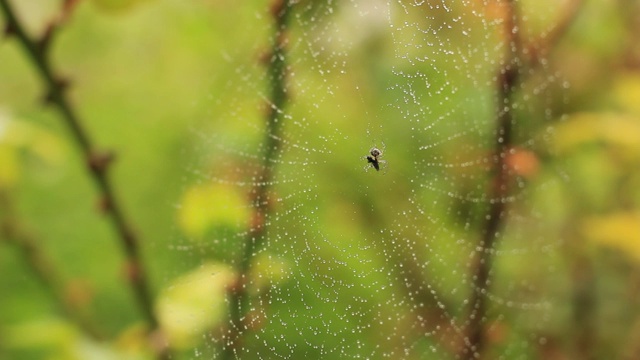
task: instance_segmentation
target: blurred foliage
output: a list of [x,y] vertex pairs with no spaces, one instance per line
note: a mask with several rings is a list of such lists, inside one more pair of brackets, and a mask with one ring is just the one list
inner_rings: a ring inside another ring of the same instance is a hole
[[[274,205],[273,234],[265,250],[252,259],[251,294],[276,321],[244,345],[266,359],[273,352],[322,359],[324,349],[342,349],[337,358],[353,358],[377,347],[400,356],[404,343],[413,342],[408,358],[447,357],[447,342],[417,334],[415,294],[407,291],[408,284],[426,276],[427,291],[438,295],[432,307],[442,306],[456,319],[463,318],[469,294],[468,257],[486,210],[481,199],[489,183],[485,164],[473,162],[490,152],[494,127],[494,73],[501,54],[498,45],[467,52],[478,44],[495,45],[503,36],[495,25],[503,11],[498,1],[471,1],[468,5],[484,15],[467,19],[468,30],[446,32],[429,62],[410,62],[422,50],[410,27],[391,34],[385,16],[362,18],[353,6],[339,5],[329,14],[326,1],[303,1],[291,35],[291,118],[303,123],[285,123],[287,140],[302,144],[283,153],[273,192],[284,199]],[[95,142],[118,155],[111,173],[120,199],[141,237],[144,257],[158,298],[155,308],[179,358],[212,357],[218,354],[220,329],[227,315],[226,290],[238,285],[234,266],[241,251],[243,230],[252,220],[250,182],[260,164],[256,157],[264,129],[264,58],[270,34],[267,1],[82,0],[53,43],[53,65],[72,80],[71,97]],[[500,245],[494,271],[490,337],[495,356],[550,359],[577,358],[586,350],[596,358],[637,358],[640,339],[640,114],[640,6],[637,1],[587,0],[566,34],[545,58],[544,71],[535,72],[522,87],[518,145],[507,162],[518,174],[517,196]],[[111,227],[100,214],[98,197],[66,128],[52,108],[39,105],[44,92],[31,64],[12,37],[3,39],[0,48],[0,196],[9,200],[14,211],[0,210],[0,216],[24,223],[71,284],[84,284],[67,296],[84,299],[108,340],[90,340],[57,309],[11,241],[2,242],[0,252],[0,359],[150,359],[139,312],[124,279],[123,257]],[[527,18],[525,36],[535,38],[554,25],[567,1],[520,1]],[[33,34],[42,32],[47,20],[57,16],[57,1],[12,1]],[[462,5],[429,13],[397,14],[396,25],[406,20],[423,27],[454,20]],[[367,149],[385,144],[386,174],[362,171]],[[403,73],[415,92],[416,103],[398,101],[404,88],[391,86]],[[430,160],[416,160],[415,150],[425,144],[440,144],[425,151]],[[345,37],[332,42],[325,32],[329,22]],[[427,117],[437,125],[433,131],[416,130]],[[411,79],[418,74],[428,74],[431,88]],[[251,319],[258,330],[265,323],[264,312]],[[437,164],[474,163],[466,167],[438,167]],[[362,298],[385,306],[369,308]],[[428,264],[427,270],[410,268],[411,264]],[[296,42],[303,34],[315,43]],[[415,215],[417,202],[426,214]],[[333,301],[313,303],[320,296]],[[344,62],[344,73],[335,71]]]
[[[230,226],[236,231],[240,231],[249,221],[251,215],[251,211],[245,199],[239,191],[233,186],[222,184],[194,186],[189,188],[185,193],[180,206],[178,216],[178,225],[184,230],[185,234],[195,239],[206,239],[206,234],[210,227],[215,226]],[[217,204],[217,206],[211,206],[211,204]]]
[[159,298],[158,311],[161,317],[161,323],[166,330],[170,341],[177,348],[190,348],[196,345],[200,335],[221,324],[225,318],[226,308],[224,300],[225,296],[225,291],[234,278],[233,270],[222,264],[211,263],[202,265],[196,270],[175,280],[175,284],[171,284]]

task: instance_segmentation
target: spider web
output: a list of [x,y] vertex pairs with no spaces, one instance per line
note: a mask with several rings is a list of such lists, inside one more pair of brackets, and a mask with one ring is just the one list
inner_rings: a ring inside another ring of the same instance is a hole
[[[507,198],[492,198],[490,165],[496,136],[496,76],[505,52],[498,1],[408,1],[356,0],[341,2],[327,1],[301,1],[295,6],[287,46],[289,104],[283,109],[285,125],[281,134],[268,134],[282,141],[279,154],[266,162],[275,173],[268,183],[273,210],[267,215],[265,240],[252,256],[255,271],[247,275],[251,318],[255,325],[242,333],[241,358],[272,359],[319,358],[455,358],[461,348],[470,347],[465,335],[472,292],[481,292],[490,302],[484,322],[496,346],[495,357],[532,356],[553,321],[553,258],[561,241],[544,228],[546,205],[535,200],[538,193],[554,187],[554,176],[533,180],[521,176]],[[264,119],[269,100],[267,71],[255,60],[267,51],[270,19],[262,5],[252,5],[255,18],[246,32],[266,34],[263,38],[245,37],[224,49],[218,60],[226,70],[215,80],[210,100],[211,113],[193,128],[198,156],[189,166],[192,176],[187,186],[215,184],[245,200],[223,205],[226,212],[235,214],[222,226],[217,225],[200,240],[181,237],[170,246],[190,254],[193,261],[216,261],[237,269],[249,231],[247,220],[255,209],[248,199],[264,166]],[[515,104],[514,142],[521,153],[538,153],[544,150],[547,127],[554,119],[552,99],[544,91],[558,84],[560,78],[543,67],[522,86]],[[495,247],[480,250],[493,254],[494,262],[487,287],[477,288],[473,283],[472,262],[490,205],[495,202],[507,202],[506,227],[498,232]],[[222,331],[205,336],[196,353],[219,357],[225,333],[232,325],[222,319]],[[542,12],[527,12],[523,27],[551,31],[555,4]],[[385,170],[363,171],[370,148],[384,144]]]

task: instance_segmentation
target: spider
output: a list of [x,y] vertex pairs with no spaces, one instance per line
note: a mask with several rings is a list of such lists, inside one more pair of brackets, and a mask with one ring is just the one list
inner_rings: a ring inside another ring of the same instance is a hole
[[[383,156],[383,151],[378,148],[375,146],[370,149],[369,154],[370,155],[368,155],[364,157],[367,161],[367,165],[365,166],[365,170],[369,170],[369,163],[377,171],[379,171],[381,165],[385,165],[387,161],[379,159]],[[383,144],[383,150],[385,147],[384,142]]]

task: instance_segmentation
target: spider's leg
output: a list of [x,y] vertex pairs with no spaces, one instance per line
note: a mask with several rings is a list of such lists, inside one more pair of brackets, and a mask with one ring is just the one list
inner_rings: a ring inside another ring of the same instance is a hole
[[363,169],[366,173],[371,167],[371,160],[370,156],[366,155],[368,156],[362,156],[361,159],[363,160],[367,160],[366,166],[365,164],[363,168]]
[[379,160],[378,163],[379,163],[381,168],[382,168],[384,174],[386,174],[388,168],[388,164],[387,161],[383,160]]

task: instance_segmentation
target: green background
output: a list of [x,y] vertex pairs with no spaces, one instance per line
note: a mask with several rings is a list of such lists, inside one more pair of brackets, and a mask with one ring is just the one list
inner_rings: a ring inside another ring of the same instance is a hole
[[[422,337],[415,304],[432,308],[441,303],[460,330],[463,326],[471,293],[470,255],[482,230],[491,175],[482,163],[493,150],[496,90],[494,79],[502,57],[498,1],[455,3],[447,12],[434,1],[415,8],[402,1],[392,3],[392,17],[361,15],[386,3],[299,1],[288,33],[289,95],[283,134],[285,145],[276,162],[272,189],[276,202],[264,246],[256,255],[249,278],[251,298],[260,300],[258,326],[247,334],[243,358],[408,358],[454,358],[447,328]],[[127,216],[140,236],[143,259],[158,302],[156,310],[171,337],[177,359],[220,356],[220,328],[227,324],[226,289],[232,283],[252,211],[248,185],[259,169],[269,82],[266,72],[272,27],[268,1],[82,0],[55,38],[51,51],[53,68],[71,80],[69,96],[94,144],[117,154],[110,175]],[[632,358],[639,353],[640,163],[640,6],[637,1],[584,1],[568,29],[518,89],[513,136],[522,170],[495,254],[488,315],[490,346],[486,358],[581,358],[586,352],[595,358]],[[3,218],[21,225],[65,280],[64,297],[89,313],[108,340],[90,341],[54,304],[16,244],[3,233],[0,249],[0,359],[149,358],[149,349],[142,334],[144,322],[125,278],[122,249],[108,220],[100,214],[98,196],[74,141],[57,111],[41,103],[45,92],[32,64],[13,37],[0,42],[0,190],[4,203]],[[522,37],[529,41],[553,29],[571,2],[518,2],[525,21]],[[59,9],[58,1],[12,1],[31,34],[40,34]],[[380,173],[365,169],[364,157],[373,145],[383,147],[386,164]],[[418,294],[435,293],[425,304]]]

